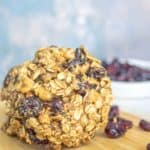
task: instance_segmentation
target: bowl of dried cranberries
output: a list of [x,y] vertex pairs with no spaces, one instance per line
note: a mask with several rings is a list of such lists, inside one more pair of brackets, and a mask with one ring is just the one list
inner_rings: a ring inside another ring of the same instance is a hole
[[105,67],[108,73],[108,74],[112,80],[112,84],[113,92],[114,96],[119,99],[124,99],[129,98],[127,99],[138,98],[150,98],[150,91],[149,93],[150,87],[150,61],[141,60],[133,59],[122,59],[114,58],[114,59],[107,61],[102,61],[103,66]]

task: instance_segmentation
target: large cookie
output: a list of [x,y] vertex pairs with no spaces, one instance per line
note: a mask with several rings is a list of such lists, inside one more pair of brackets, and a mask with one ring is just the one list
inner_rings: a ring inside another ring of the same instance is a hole
[[48,145],[54,149],[61,149],[62,144],[68,147],[76,147],[83,143],[86,143],[94,137],[96,130],[103,126],[107,123],[107,119],[108,113],[112,99],[111,82],[107,75],[106,70],[102,67],[101,62],[92,56],[82,47],[74,49],[70,48],[62,48],[54,46],[51,46],[47,48],[42,48],[37,51],[33,60],[25,62],[24,64],[17,66],[11,69],[5,79],[3,87],[1,90],[1,100],[5,101],[7,110],[8,119],[3,128],[6,133],[10,135],[15,135],[30,144],[43,144]]

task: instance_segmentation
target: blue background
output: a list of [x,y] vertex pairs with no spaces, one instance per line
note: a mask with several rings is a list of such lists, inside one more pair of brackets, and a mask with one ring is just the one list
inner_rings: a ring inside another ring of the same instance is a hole
[[0,81],[1,83],[6,73],[10,67],[22,62],[27,59],[31,59],[36,49],[40,47],[45,47],[51,45],[57,45],[67,47],[77,47],[83,44],[98,58],[104,58],[116,56],[121,57],[128,57],[144,59],[150,60],[150,1],[148,0],[77,0],[39,0],[0,0],[0,62],[1,66],[0,73]]

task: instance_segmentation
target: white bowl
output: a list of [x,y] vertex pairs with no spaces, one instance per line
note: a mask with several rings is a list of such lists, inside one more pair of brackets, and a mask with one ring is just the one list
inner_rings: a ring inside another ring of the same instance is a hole
[[[123,81],[125,82],[121,81],[113,81],[112,84],[112,88],[114,97],[117,99],[136,99],[134,98],[138,99],[145,98],[150,98],[150,81],[139,81],[129,82]],[[129,64],[133,64],[135,65],[143,68],[150,69],[150,61],[139,60],[135,59],[118,59],[122,61],[120,62],[126,62],[126,60]]]

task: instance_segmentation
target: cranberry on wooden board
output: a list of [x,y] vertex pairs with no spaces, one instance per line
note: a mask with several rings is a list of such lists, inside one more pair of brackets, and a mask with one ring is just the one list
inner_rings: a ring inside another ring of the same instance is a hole
[[117,119],[117,123],[123,126],[127,129],[129,129],[133,127],[133,125],[132,121],[119,117]]
[[118,115],[120,115],[120,111],[118,106],[116,105],[112,105],[114,106],[111,106],[109,113],[109,118],[108,123],[105,129],[105,135],[106,133],[107,137],[112,138],[118,138],[124,135],[127,131],[129,129],[133,127],[133,125],[132,121],[122,118]]
[[150,143],[148,144],[147,145],[147,150],[150,150]]
[[112,121],[113,121],[114,117],[118,117],[120,112],[119,111],[119,107],[116,105],[112,105],[114,106],[111,106],[109,113],[109,120]]
[[124,126],[122,126],[117,123],[113,122],[109,122],[106,127],[105,130],[105,135],[106,133],[107,137],[112,138],[117,138],[125,134],[126,130]]
[[149,122],[145,120],[141,120],[139,123],[140,128],[144,130],[145,131],[146,131],[150,132],[150,122]]

